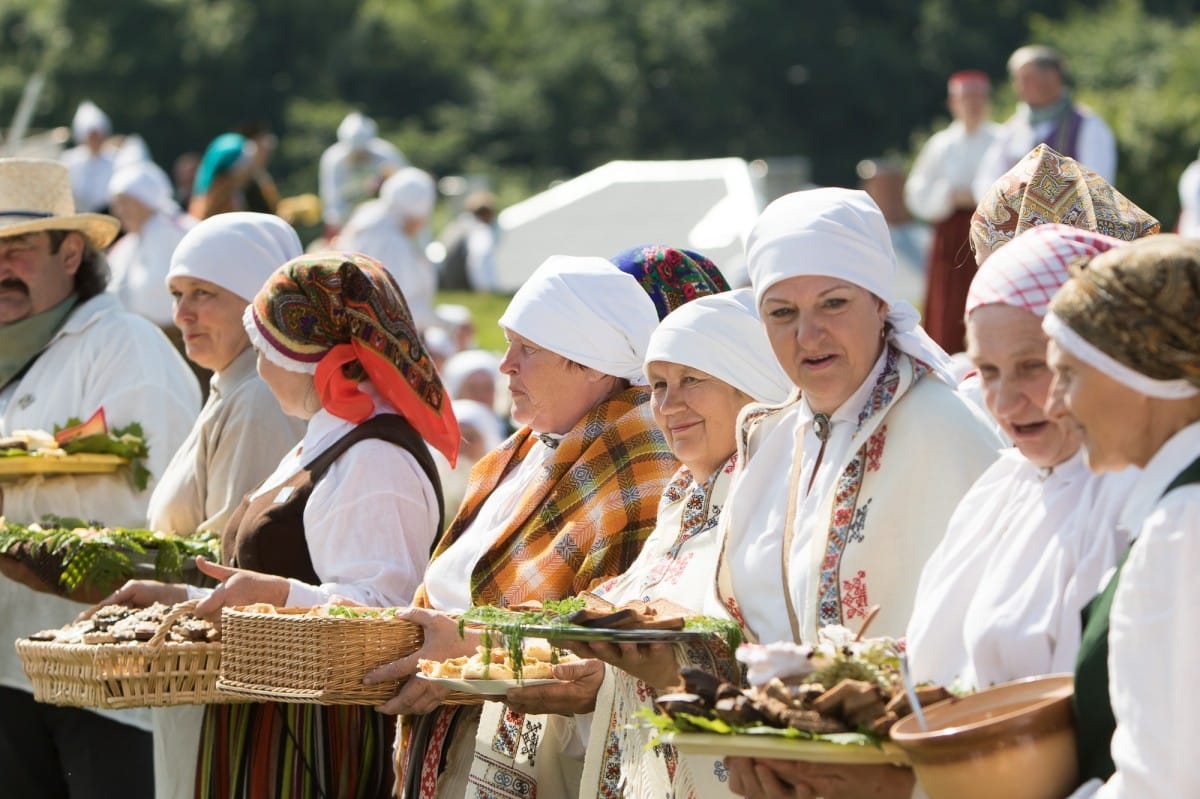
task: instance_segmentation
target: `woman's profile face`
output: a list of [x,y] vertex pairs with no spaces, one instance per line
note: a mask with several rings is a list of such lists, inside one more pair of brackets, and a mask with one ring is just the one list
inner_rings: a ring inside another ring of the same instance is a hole
[[739,411],[753,399],[729,384],[693,367],[662,361],[651,361],[646,367],[652,393],[651,408],[656,423],[663,433],[673,453],[680,462],[690,470],[697,481],[702,481],[723,465],[736,450],[736,422]]
[[819,412],[832,413],[864,382],[882,351],[884,322],[888,307],[882,300],[858,285],[834,277],[807,275],[788,278],[768,288],[759,303],[759,312],[775,355],[786,374],[807,398],[810,407]]
[[1122,384],[1062,349],[1051,338],[1048,348],[1048,361],[1054,373],[1046,409],[1047,416],[1053,419],[1069,416],[1077,423],[1089,468],[1094,472],[1119,471],[1131,465],[1143,466],[1158,446],[1147,433],[1151,426],[1149,398]]
[[169,289],[173,299],[173,320],[180,330],[188,358],[200,366],[218,373],[227,367],[250,343],[242,324],[242,315],[248,302],[224,288],[206,280],[176,274],[169,282]]
[[1026,458],[1039,467],[1052,467],[1069,459],[1078,451],[1080,444],[1078,426],[1068,414],[1050,418],[1045,411],[1053,375],[1046,360],[1048,340],[1041,327],[1041,318],[1022,308],[996,304],[981,306],[973,311],[967,321],[967,351],[979,374],[986,407],[1006,435]]
[[606,388],[598,385],[598,371],[577,365],[510,330],[505,329],[508,345],[500,365],[500,372],[508,376],[512,407],[511,414],[514,421],[542,433],[566,434],[596,404],[607,394]]
[[257,355],[257,370],[260,376],[267,384],[286,415],[306,420],[310,419],[320,408],[312,375],[292,371],[279,366],[271,361],[260,351]]

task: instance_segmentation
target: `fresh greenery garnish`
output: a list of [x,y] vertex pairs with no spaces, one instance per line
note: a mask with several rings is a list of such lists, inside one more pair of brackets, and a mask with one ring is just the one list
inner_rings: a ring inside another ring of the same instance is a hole
[[[533,626],[555,626],[567,628],[574,626],[566,620],[570,615],[585,607],[585,600],[576,596],[559,600],[543,600],[541,610],[518,611],[490,606],[478,606],[470,608],[459,617],[458,628],[460,637],[464,636],[465,625],[482,627],[483,661],[490,664],[491,649],[495,642],[507,650],[514,673],[520,678],[524,663],[523,642],[526,637],[526,628]],[[557,647],[552,647],[552,660],[557,658]]]
[[634,718],[644,726],[653,730],[651,745],[659,745],[662,733],[680,733],[703,732],[723,735],[736,734],[761,735],[791,739],[819,741],[847,746],[880,746],[881,739],[869,733],[861,732],[849,732],[820,734],[789,728],[778,728],[763,724],[745,725],[733,725],[719,719],[684,713],[679,713],[669,716],[644,706],[634,714]]
[[743,640],[743,634],[741,626],[733,619],[704,616],[686,618],[683,631],[709,633],[723,636],[730,652],[734,652]]
[[[127,459],[131,466],[131,478],[136,488],[140,491],[146,488],[150,474],[144,463],[149,453],[143,429],[139,423],[135,422],[121,428],[113,428],[110,432],[90,435],[75,439],[63,445],[62,449],[69,454],[111,454]],[[79,418],[70,418],[64,426],[55,425],[54,432],[82,424]]]
[[84,585],[95,586],[110,586],[134,576],[136,568],[135,557],[154,550],[155,579],[166,581],[181,581],[185,558],[200,556],[220,562],[220,540],[214,533],[187,538],[142,529],[108,528],[75,519],[46,516],[39,525],[26,526],[7,523],[0,524],[0,553],[7,553],[17,546],[23,546],[29,557],[51,557],[60,563],[59,584],[67,591],[73,591]]

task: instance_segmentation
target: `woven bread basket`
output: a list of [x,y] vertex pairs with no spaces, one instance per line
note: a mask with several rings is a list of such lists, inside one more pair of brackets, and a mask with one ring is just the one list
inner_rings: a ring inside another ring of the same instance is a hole
[[31,681],[35,700],[54,705],[107,709],[220,703],[230,700],[216,689],[222,650],[221,642],[194,642],[182,643],[166,642],[166,636],[176,619],[195,608],[196,600],[177,604],[164,619],[158,631],[146,642],[106,644],[74,644],[18,639],[15,644],[26,674]]
[[246,607],[222,609],[223,654],[218,688],[223,694],[268,701],[338,705],[378,705],[395,696],[404,680],[365,686],[362,679],[369,671],[417,651],[424,639],[421,626],[396,618],[358,618],[310,615],[309,608],[279,608],[272,613]]

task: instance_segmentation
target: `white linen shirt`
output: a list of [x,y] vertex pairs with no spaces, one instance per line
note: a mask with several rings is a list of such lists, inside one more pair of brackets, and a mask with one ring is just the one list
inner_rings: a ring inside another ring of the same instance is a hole
[[1073,799],[1175,799],[1200,796],[1200,761],[1195,754],[1195,742],[1200,739],[1200,699],[1194,688],[1196,665],[1200,659],[1200,579],[1200,485],[1187,485],[1162,496],[1165,489],[1200,453],[1200,421],[1176,433],[1152,457],[1137,480],[1119,521],[1125,530],[1140,531],[1122,571],[1111,609],[1109,640],[1109,692],[1116,723],[1111,750],[1117,772],[1102,786],[1097,779],[1089,782],[1073,795]]
[[[123,311],[115,297],[104,293],[77,306],[24,376],[0,390],[0,432],[7,434],[18,429],[51,429],[71,417],[86,418],[103,407],[110,429],[140,422],[150,450],[146,463],[152,478],[146,491],[137,491],[124,471],[113,474],[62,476],[35,476],[3,485],[4,516],[13,523],[32,523],[49,513],[100,521],[113,526],[144,527],[147,503],[157,477],[186,436],[200,407],[200,391],[192,372],[161,331],[146,320]],[[0,685],[27,691],[32,691],[11,641],[39,630],[59,627],[76,617],[87,606],[49,594],[37,593],[11,580],[0,580],[0,639],[8,643],[0,647]],[[115,720],[149,729],[148,713],[102,712]]]
[[927,222],[936,223],[947,219],[954,211],[953,193],[962,190],[971,190],[973,178],[984,156],[1000,129],[997,123],[983,122],[974,132],[969,132],[964,124],[955,120],[945,129],[934,134],[922,148],[910,171],[904,187],[904,198],[909,211],[915,216]]
[[377,191],[382,180],[408,163],[405,157],[391,143],[375,137],[356,155],[354,148],[346,142],[336,142],[324,151],[319,160],[318,188],[325,223],[339,227],[345,223],[358,203],[368,199]]
[[371,200],[359,206],[346,224],[337,240],[337,248],[363,253],[380,262],[400,286],[418,329],[424,330],[436,321],[433,309],[437,280],[436,271],[414,240],[401,230],[399,221],[383,200]]
[[112,275],[108,290],[118,296],[126,310],[148,319],[161,327],[173,326],[173,300],[166,283],[172,255],[183,236],[195,223],[194,218],[183,215],[176,218],[157,212],[147,220],[139,232],[127,234],[113,245],[107,256]]
[[531,483],[539,478],[544,466],[552,457],[555,450],[536,438],[524,459],[500,481],[481,505],[473,521],[451,545],[429,564],[425,577],[425,588],[430,608],[448,612],[460,613],[474,605],[471,593],[470,578],[476,564],[494,543],[517,509],[519,501]]
[[[746,525],[747,529],[784,530],[783,520],[769,526],[757,523],[758,513],[785,517],[789,502],[800,502],[795,516],[796,528],[791,544],[789,577],[792,583],[786,587],[793,597],[815,596],[816,588],[809,585],[809,570],[801,566],[809,561],[808,551],[812,540],[822,540],[829,530],[829,519],[823,509],[848,458],[858,415],[872,392],[886,361],[887,351],[885,347],[868,376],[850,397],[830,417],[833,426],[817,464],[822,445],[813,428],[814,413],[803,395],[789,413],[795,421],[780,423],[778,434],[769,437],[755,457],[780,464],[782,469],[774,478],[778,483],[778,502],[758,501]],[[781,581],[782,538],[765,540],[760,536],[739,536],[732,539],[729,560],[734,585],[761,585],[764,580]],[[779,591],[758,592],[739,598],[741,610],[747,624],[763,642],[792,640],[793,635],[787,614],[779,614],[778,597],[784,589],[780,584]],[[784,464],[790,465],[795,446],[788,433],[802,428],[804,432],[798,488],[799,498],[786,498],[791,468],[782,468]]]
[[[1054,131],[1056,123],[1052,120],[1034,126],[1029,122],[1029,106],[1021,105],[1015,114],[1007,120],[984,156],[973,182],[974,194],[977,200],[983,197],[994,182],[1000,178]],[[1110,183],[1116,182],[1117,154],[1115,136],[1102,118],[1087,108],[1076,104],[1075,109],[1083,116],[1078,133],[1075,160],[1098,174]]]
[[[340,596],[368,606],[400,606],[409,604],[422,578],[441,522],[433,486],[413,456],[401,447],[382,440],[372,439],[358,442],[340,456],[314,486],[303,513],[306,540],[315,573],[323,581],[317,587],[292,578],[287,605],[302,607],[324,604]],[[322,410],[311,418],[301,444],[286,454],[273,474],[249,496],[253,499],[279,487],[353,429],[356,425]],[[395,412],[367,382],[359,384],[375,402],[375,415]]]
[[222,533],[227,520],[246,494],[259,485],[306,431],[304,422],[284,414],[269,387],[257,374],[255,350],[249,346],[212,379],[209,397],[186,440],[173,456],[150,498],[148,516],[150,529],[183,535],[199,532]]
[[1118,526],[1118,516],[1137,476],[1137,469],[1097,476],[1088,471],[1082,450],[1048,473],[1036,466],[1015,449],[1010,449],[972,486],[951,517],[947,534],[922,571],[912,618],[908,626],[907,647],[915,681],[977,689],[1022,677],[1073,671],[1080,640],[1082,608],[1096,595],[1130,539]]

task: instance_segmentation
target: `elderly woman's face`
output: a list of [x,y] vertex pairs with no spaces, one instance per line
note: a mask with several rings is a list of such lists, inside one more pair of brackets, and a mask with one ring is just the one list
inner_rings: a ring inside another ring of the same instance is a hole
[[794,384],[799,387],[815,411],[832,413],[859,387],[869,374],[883,347],[882,331],[887,310],[886,304],[867,290],[853,283],[827,276],[799,276],[785,279],[772,286],[764,293],[759,310],[775,356]]
[[580,366],[542,347],[506,328],[505,334],[508,345],[499,370],[508,377],[512,406],[511,416],[518,424],[527,425],[537,432],[565,434],[595,405],[606,396],[611,381],[603,381],[604,376],[595,370]]
[[1048,348],[1048,361],[1054,374],[1045,413],[1053,420],[1069,415],[1078,425],[1089,468],[1095,472],[1118,471],[1132,465],[1144,465],[1159,445],[1147,433],[1150,423],[1150,407],[1149,398],[1120,383],[1062,349],[1051,338]]
[[1038,467],[1052,467],[1072,457],[1080,446],[1078,426],[1069,416],[1048,417],[1045,410],[1053,375],[1046,361],[1047,337],[1042,331],[1040,318],[1028,310],[1005,305],[984,305],[973,311],[967,321],[968,354],[979,372],[986,407],[1005,433],[1023,455]]
[[269,360],[261,351],[257,353],[257,372],[270,389],[286,415],[306,420],[311,419],[320,408],[320,402],[317,396],[313,376],[285,369]]
[[723,465],[736,449],[736,421],[738,412],[753,399],[739,390],[703,371],[683,365],[654,360],[647,365],[647,373],[652,391],[651,408],[656,423],[663,433],[675,457],[691,471],[697,481],[702,481]]
[[242,315],[247,305],[247,301],[220,286],[206,280],[176,275],[169,280],[169,289],[173,299],[173,319],[181,333],[188,358],[200,366],[215,372],[224,370],[250,343],[242,324]]

